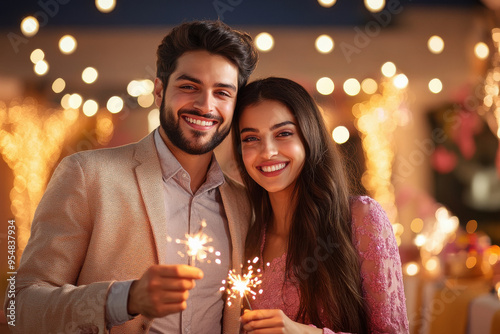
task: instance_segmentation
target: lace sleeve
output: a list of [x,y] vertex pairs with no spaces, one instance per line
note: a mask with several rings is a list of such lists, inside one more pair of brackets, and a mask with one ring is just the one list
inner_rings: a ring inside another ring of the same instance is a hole
[[374,200],[365,196],[356,198],[351,201],[351,207],[353,222],[353,241],[360,257],[362,284],[363,293],[368,307],[370,333],[408,333],[408,323],[402,277],[401,262],[397,245],[391,224],[381,206]]

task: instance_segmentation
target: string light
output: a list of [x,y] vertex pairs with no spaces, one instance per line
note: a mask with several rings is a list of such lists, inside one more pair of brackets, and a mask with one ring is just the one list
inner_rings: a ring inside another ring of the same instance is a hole
[[327,77],[324,77],[319,79],[316,83],[316,88],[319,93],[323,95],[330,95],[334,90],[335,86],[333,80]]
[[73,36],[69,35],[65,35],[60,39],[59,44],[59,48],[62,53],[67,55],[72,53],[76,50],[77,44],[76,40]]
[[114,9],[116,5],[116,1],[114,0],[95,0],[95,3],[96,7],[100,12],[104,13],[108,13],[114,10]]
[[434,54],[441,54],[444,49],[444,42],[442,38],[440,36],[434,35],[429,38],[427,45],[430,52]]
[[499,98],[500,87],[500,28],[493,28],[491,34],[494,46],[494,53],[491,57],[491,66],[486,75],[483,85],[483,105],[481,109],[479,109],[479,113],[484,115],[488,113],[492,115],[492,119],[496,119],[496,136],[500,141],[500,96]]
[[[354,105],[352,112],[356,119],[355,124],[360,133],[365,160],[366,169],[362,176],[362,182],[367,191],[380,203],[387,213],[390,221],[395,225],[397,218],[397,209],[395,203],[395,192],[392,182],[392,167],[394,160],[394,132],[397,128],[400,115],[400,110],[406,98],[406,90],[396,88],[393,84],[391,79],[387,78],[380,83],[379,88],[381,93],[372,95],[368,101]],[[395,235],[399,244],[401,235]]]
[[256,47],[261,51],[266,52],[271,51],[274,45],[274,38],[270,34],[266,32],[262,32],[256,36],[255,41]]
[[39,23],[37,19],[35,17],[31,16],[27,16],[22,20],[21,25],[21,32],[27,37],[31,37],[35,35],[36,35],[39,30]]
[[331,53],[334,47],[334,43],[333,39],[329,36],[325,34],[323,34],[318,37],[315,42],[315,46],[318,52],[325,54]]
[[57,163],[62,152],[64,142],[79,131],[75,129],[77,117],[67,117],[63,110],[45,110],[33,98],[27,98],[21,101],[13,101],[8,107],[4,102],[0,102],[0,114],[3,120],[0,129],[0,152],[4,160],[13,172],[14,182],[10,195],[11,209],[16,221],[19,254],[23,251],[30,235],[30,228],[35,210],[42,196],[54,165]]

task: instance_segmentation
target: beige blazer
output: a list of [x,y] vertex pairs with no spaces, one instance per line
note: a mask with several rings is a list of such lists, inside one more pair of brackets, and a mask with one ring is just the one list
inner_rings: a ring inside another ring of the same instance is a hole
[[[137,143],[117,148],[80,152],[63,159],[57,168],[37,209],[32,226],[31,236],[22,257],[16,280],[16,326],[10,329],[16,333],[107,333],[105,322],[105,307],[107,292],[113,280],[139,279],[149,266],[156,264],[165,252],[167,229],[162,191],[162,175],[152,133]],[[219,188],[227,217],[232,244],[232,264],[234,269],[239,270],[243,259],[244,241],[250,219],[250,205],[242,186],[226,177],[226,182]],[[223,317],[223,333],[239,333],[240,306],[236,301],[230,308],[226,305]],[[152,320],[139,316],[133,320],[112,329],[110,333],[147,333]]]

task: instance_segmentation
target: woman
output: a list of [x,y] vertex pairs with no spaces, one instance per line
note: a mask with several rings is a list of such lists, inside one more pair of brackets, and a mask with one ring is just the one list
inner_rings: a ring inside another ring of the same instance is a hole
[[255,212],[255,222],[251,228],[246,241],[248,258],[259,257],[262,273],[262,294],[252,301],[252,311],[245,311],[241,318],[243,329],[249,333],[322,333],[344,332],[355,333],[381,332],[386,333],[408,333],[408,327],[399,254],[391,225],[378,203],[368,197],[351,197],[342,160],[324,125],[322,117],[312,98],[303,87],[290,80],[281,78],[269,78],[250,83],[239,95],[233,122],[233,144],[243,180],[249,192]]

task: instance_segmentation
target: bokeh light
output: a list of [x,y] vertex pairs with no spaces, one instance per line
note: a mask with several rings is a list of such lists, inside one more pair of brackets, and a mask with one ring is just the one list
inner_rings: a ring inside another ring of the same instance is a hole
[[27,16],[22,20],[20,28],[21,28],[21,32],[27,37],[31,37],[37,34],[37,33],[39,29],[39,23],[38,21],[35,17],[31,16]]
[[262,32],[256,36],[255,41],[256,47],[261,51],[266,52],[271,51],[274,45],[274,38],[270,34],[266,32]]
[[60,51],[64,54],[69,54],[73,53],[76,49],[77,45],[77,41],[76,40],[73,36],[69,35],[64,35],[59,41],[59,47]]
[[53,83],[52,86],[52,90],[56,93],[60,93],[65,89],[66,85],[65,80],[61,78],[57,78]]
[[108,13],[114,10],[114,9],[116,5],[116,1],[114,0],[95,0],[95,3],[96,7],[100,12],[104,13]]
[[323,34],[318,37],[315,42],[315,46],[318,52],[325,54],[332,52],[332,51],[334,47],[334,43],[333,39],[329,36],[325,34]]
[[332,132],[332,137],[334,141],[338,144],[342,144],[348,141],[348,140],[350,136],[349,130],[344,126],[337,126]]
[[347,95],[353,96],[358,95],[361,89],[361,86],[358,80],[354,79],[355,78],[350,78],[345,81],[343,87],[344,90]]
[[444,49],[444,42],[442,38],[440,36],[434,35],[429,38],[427,45],[430,52],[436,54],[441,54]]
[[97,77],[98,77],[98,73],[96,69],[92,67],[86,67],[82,73],[82,79],[85,83],[90,84],[96,81]]
[[319,93],[323,95],[330,95],[334,90],[334,84],[333,80],[327,77],[321,77],[316,83],[316,88]]
[[107,102],[107,108],[112,114],[118,113],[123,109],[124,103],[122,99],[120,97],[116,96],[112,96]]

